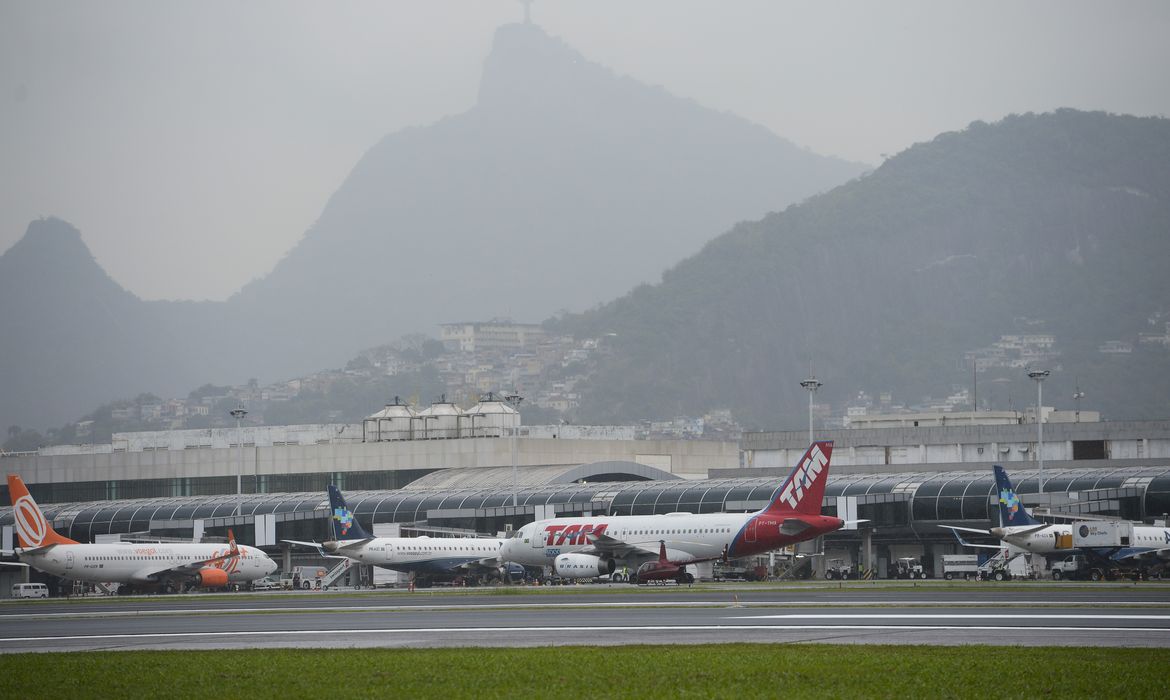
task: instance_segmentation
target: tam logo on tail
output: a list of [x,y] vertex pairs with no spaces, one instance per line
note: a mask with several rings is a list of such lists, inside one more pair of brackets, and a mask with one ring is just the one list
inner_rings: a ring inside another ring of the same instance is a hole
[[811,487],[823,470],[829,463],[829,459],[822,451],[819,444],[814,443],[805,458],[798,467],[780,494],[779,499],[793,509],[797,509],[807,489]]

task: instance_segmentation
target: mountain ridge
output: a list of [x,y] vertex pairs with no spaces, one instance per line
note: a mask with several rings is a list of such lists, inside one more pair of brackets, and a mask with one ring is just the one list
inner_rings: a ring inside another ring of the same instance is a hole
[[[813,365],[817,375],[834,377],[820,393],[822,399],[845,402],[844,391],[900,392],[906,403],[951,385],[970,385],[970,367],[963,354],[1015,331],[1018,316],[1046,320],[1046,330],[1069,344],[1066,356],[1045,359],[1055,365],[1076,360],[1094,393],[1116,417],[1133,410],[1166,411],[1154,390],[1163,379],[1128,387],[1139,399],[1128,409],[1111,382],[1126,375],[1116,366],[1099,366],[1096,344],[1125,333],[1134,338],[1151,313],[1170,308],[1170,289],[1156,261],[1170,258],[1165,232],[1170,229],[1170,120],[1061,110],[1047,115],[1014,115],[992,126],[981,122],[907,149],[864,177],[757,221],[741,223],[665,274],[660,285],[645,285],[597,310],[559,320],[555,327],[583,335],[614,332],[623,348],[585,391],[581,420],[607,415],[663,418],[680,414],[700,396],[705,405],[744,405],[747,426],[800,421],[808,400],[799,383]],[[1166,360],[1139,352],[1154,367]],[[708,333],[690,335],[691,328],[711,328]]]
[[[531,24],[501,27],[485,64],[480,104],[426,126],[403,129],[387,135],[368,150],[330,198],[316,221],[268,274],[247,284],[225,302],[148,302],[99,291],[93,276],[62,280],[63,308],[34,315],[11,306],[5,320],[30,332],[9,336],[0,359],[0,383],[12,389],[0,401],[0,423],[57,424],[76,416],[74,408],[140,392],[174,396],[206,382],[231,383],[295,375],[340,364],[364,348],[453,319],[501,316],[537,320],[563,309],[585,309],[658,275],[736,220],[756,217],[857,176],[866,167],[805,152],[754,124],[613,74]],[[110,326],[58,324],[52,318],[93,315],[90,300],[108,298],[128,307],[110,317]],[[40,268],[31,274],[52,278],[53,271]]]

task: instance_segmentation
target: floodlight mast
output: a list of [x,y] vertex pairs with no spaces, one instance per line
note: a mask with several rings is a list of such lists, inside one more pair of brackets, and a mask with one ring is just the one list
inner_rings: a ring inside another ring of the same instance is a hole
[[1044,493],[1043,460],[1043,430],[1042,401],[1042,383],[1051,373],[1047,370],[1033,370],[1028,372],[1028,377],[1036,381],[1037,389],[1036,418],[1038,434],[1037,454],[1038,464],[1038,475],[1039,493]]
[[236,491],[237,495],[242,495],[242,475],[244,467],[242,431],[241,422],[243,417],[247,415],[248,412],[242,405],[230,411],[230,415],[237,420],[237,435],[239,458],[236,481]]
[[518,394],[514,393],[504,396],[505,401],[516,411],[515,420],[512,427],[511,454],[512,462],[512,504],[514,508],[517,507],[517,472],[518,468],[517,441],[520,415],[519,412],[519,407],[524,398]]
[[805,380],[801,381],[800,385],[809,392],[808,416],[809,424],[809,443],[810,445],[814,442],[813,421],[813,396],[818,389],[823,385],[814,375]]

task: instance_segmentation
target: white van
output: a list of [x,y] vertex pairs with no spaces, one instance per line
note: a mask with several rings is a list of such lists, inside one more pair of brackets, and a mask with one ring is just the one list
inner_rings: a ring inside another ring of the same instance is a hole
[[42,583],[20,583],[12,585],[12,598],[47,598],[49,594],[47,586]]

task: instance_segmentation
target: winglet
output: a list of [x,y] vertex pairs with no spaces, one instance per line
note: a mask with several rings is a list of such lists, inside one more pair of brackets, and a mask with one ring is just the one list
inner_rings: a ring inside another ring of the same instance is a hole
[[9,493],[13,509],[13,514],[18,546],[27,549],[58,544],[78,544],[78,542],[60,535],[51,527],[20,477],[10,473],[7,477]]
[[1005,527],[1032,525],[1043,525],[1044,523],[1032,517],[1014,490],[1010,480],[1002,466],[994,464],[993,469],[997,486],[997,498],[1000,516],[1000,526]]
[[230,552],[230,556],[238,556],[240,552],[235,539],[234,533],[230,527],[228,530],[228,537]]
[[342,494],[336,486],[331,484],[327,487],[330,502],[332,527],[334,539],[338,541],[360,539],[373,539],[370,535],[361,527],[354,514],[348,507]]
[[833,445],[833,441],[820,441],[812,444],[776,493],[768,507],[763,511],[775,514],[785,514],[798,513],[808,515],[820,515],[823,497],[828,475]]

